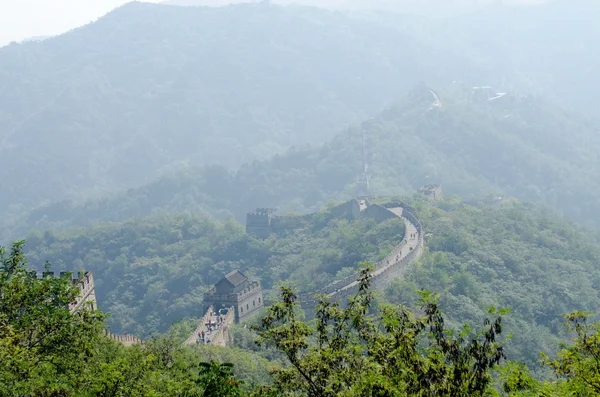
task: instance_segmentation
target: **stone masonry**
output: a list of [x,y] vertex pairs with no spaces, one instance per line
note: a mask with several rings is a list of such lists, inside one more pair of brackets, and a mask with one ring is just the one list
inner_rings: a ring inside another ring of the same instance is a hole
[[251,280],[239,270],[234,270],[226,275],[207,292],[204,296],[205,306],[213,306],[216,312],[220,309],[233,307],[235,311],[235,319],[238,323],[248,319],[257,314],[264,305],[262,290],[259,281]]

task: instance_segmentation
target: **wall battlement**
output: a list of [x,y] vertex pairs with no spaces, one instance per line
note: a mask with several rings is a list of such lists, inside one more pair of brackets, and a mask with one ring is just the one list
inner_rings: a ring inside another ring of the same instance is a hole
[[[76,301],[71,303],[69,306],[69,310],[72,314],[82,310],[90,309],[91,310],[97,310],[98,306],[95,293],[95,284],[93,274],[92,272],[81,271],[77,273],[77,277],[73,277],[73,272],[60,272],[58,277],[65,279],[70,280],[72,284],[79,287],[79,294]],[[138,345],[144,343],[141,339],[133,335],[119,335],[111,333],[109,330],[105,330],[104,335],[109,338],[118,342],[126,346]],[[55,277],[55,272],[50,271],[41,273],[41,278]]]
[[114,334],[107,330],[105,332],[105,336],[122,344],[127,347],[134,345],[142,345],[143,341],[139,338],[133,335],[118,335]]
[[[377,218],[397,217],[404,220],[406,225],[405,236],[384,259],[376,264],[374,269],[371,273],[371,284],[378,288],[385,287],[390,281],[403,275],[411,262],[419,258],[423,252],[424,244],[421,222],[407,209],[413,209],[403,203],[388,203],[377,207],[374,213]],[[358,291],[359,285],[357,281],[358,273],[335,282],[317,291],[301,294],[299,299],[303,308],[314,308],[318,301],[315,295],[327,295],[330,299],[338,301],[353,295]]]
[[[405,235],[388,256],[376,264],[372,276],[373,285],[383,286],[390,280],[403,274],[409,262],[420,256],[423,250],[423,238],[421,224],[413,214],[415,210],[404,202],[394,202],[381,205],[371,203],[368,197],[358,197],[331,208],[330,212],[335,218],[356,219],[368,218],[380,222],[395,218],[403,219],[406,225]],[[272,233],[278,233],[297,227],[304,221],[310,220],[315,214],[288,217],[284,216],[274,215],[275,210],[266,208],[258,208],[247,215],[246,232],[261,238],[266,238]],[[300,301],[304,307],[313,307],[317,302],[314,296],[318,294],[324,294],[336,299],[347,296],[355,291],[358,286],[356,274],[337,281],[317,291],[300,294]],[[433,199],[440,199],[443,193],[440,185],[427,185],[422,188],[424,194],[431,195]],[[219,297],[231,304],[237,302],[237,297],[232,295]]]
[[[59,278],[70,279],[71,283],[78,286],[80,290],[77,300],[69,305],[69,309],[72,314],[83,308],[88,308],[95,311],[98,307],[95,292],[95,285],[93,275],[91,272],[86,272],[80,271],[77,277],[73,277],[73,272],[60,272]],[[41,278],[55,277],[55,272],[49,271],[41,273]]]
[[271,233],[271,226],[276,210],[275,208],[256,208],[253,212],[247,213],[246,220],[246,233],[255,236],[259,238],[267,238]]
[[[303,224],[312,220],[314,213],[301,215],[288,216],[280,215],[276,215],[276,209],[272,208],[258,208],[253,211],[246,214],[246,233],[261,238],[268,238],[270,234],[276,233],[280,233],[300,227]],[[368,197],[361,197],[352,199],[334,207],[329,210],[334,217],[350,219],[359,219],[368,213],[363,212],[371,206]]]
[[419,192],[433,201],[440,200],[443,198],[443,190],[441,186],[441,185],[430,184],[428,185],[424,185],[419,188]]
[[[237,270],[227,275],[207,292],[204,295],[205,306],[212,307],[216,310],[232,307],[235,315],[235,321],[240,322],[244,321],[258,313],[264,304],[262,289],[258,281],[249,279]],[[239,290],[239,286],[243,286],[243,289]]]

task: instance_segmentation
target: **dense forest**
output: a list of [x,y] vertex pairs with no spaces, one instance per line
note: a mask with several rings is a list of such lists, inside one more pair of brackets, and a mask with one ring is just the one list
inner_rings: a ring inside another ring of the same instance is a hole
[[354,178],[360,171],[362,130],[366,132],[367,159],[370,164],[373,190],[379,194],[408,194],[427,182],[443,182],[444,189],[465,198],[474,198],[493,193],[544,203],[589,226],[597,227],[600,220],[596,197],[600,187],[593,174],[600,165],[595,152],[599,145],[598,131],[600,124],[585,116],[564,111],[536,97],[500,96],[492,89],[474,89],[463,84],[455,84],[436,92],[422,85],[376,117],[349,128],[321,146],[292,149],[269,160],[251,162],[234,173],[220,166],[191,167],[170,173],[150,183],[120,192],[87,200],[65,201],[42,206],[24,214],[4,218],[4,239],[15,238],[33,229],[43,230],[88,225],[98,221],[119,221],[160,211],[196,210],[222,218],[231,213],[242,222],[246,212],[262,205],[303,212],[313,211],[329,200],[351,197],[356,188]]
[[243,226],[231,219],[220,222],[201,215],[187,214],[164,214],[114,223],[101,224],[88,229],[80,229],[58,232],[33,233],[27,239],[26,251],[31,263],[41,267],[48,260],[59,270],[78,271],[83,269],[94,272],[98,299],[102,308],[111,314],[109,325],[115,333],[127,332],[145,336],[164,331],[171,325],[185,317],[200,317],[204,314],[203,293],[230,271],[237,269],[260,280],[264,290],[272,289],[279,281],[288,280],[302,286],[304,293],[316,290],[355,271],[359,262],[380,260],[404,238],[404,224],[398,220],[390,220],[380,224],[368,219],[357,221],[334,218],[326,209],[315,215],[315,220],[281,235],[275,235],[264,241],[245,234]]
[[258,346],[271,349],[278,358],[268,361],[256,354],[233,349],[205,346],[181,347],[180,326],[176,326],[167,334],[154,337],[143,344],[127,348],[105,337],[102,330],[106,318],[102,312],[91,309],[70,313],[67,306],[78,294],[78,288],[65,279],[52,277],[38,278],[28,270],[20,242],[9,250],[0,249],[0,387],[2,395],[25,396],[97,396],[116,395],[169,396],[178,395],[222,397],[235,396],[426,396],[534,396],[595,395],[599,385],[600,373],[595,360],[600,350],[599,324],[589,324],[584,313],[574,312],[567,316],[567,330],[573,333],[573,341],[562,346],[558,355],[542,355],[542,364],[557,376],[548,380],[536,380],[521,363],[506,360],[504,320],[507,311],[491,308],[482,325],[474,329],[465,325],[458,333],[448,328],[437,295],[421,290],[419,304],[424,314],[417,316],[403,305],[374,306],[368,267],[361,271],[359,292],[343,307],[324,298],[320,301],[314,323],[302,321],[294,292],[287,287],[280,288],[280,300],[274,303],[252,329]]
[[444,310],[450,318],[473,324],[480,322],[487,313],[485,309],[490,306],[510,308],[512,311],[505,326],[513,336],[506,348],[512,357],[534,368],[539,358],[538,351],[554,352],[562,337],[562,315],[573,310],[596,312],[599,305],[600,270],[597,266],[600,260],[600,249],[597,236],[544,208],[512,201],[491,205],[483,203],[467,205],[457,200],[447,200],[438,206],[419,205],[419,217],[426,231],[427,253],[406,277],[388,288],[384,296],[390,302],[414,305],[418,298],[412,291],[423,289],[439,292]]
[[[165,213],[137,219],[60,232],[33,233],[27,239],[26,252],[32,263],[40,265],[49,260],[59,270],[92,270],[96,276],[98,298],[103,309],[111,313],[109,324],[114,331],[145,335],[162,332],[182,318],[202,316],[202,293],[226,273],[237,268],[260,280],[269,295],[281,280],[292,282],[304,292],[315,290],[356,271],[358,263],[365,260],[375,262],[387,254],[405,232],[400,221],[390,221],[377,225],[372,220],[352,221],[332,219],[327,207],[303,227],[262,241],[246,235],[242,226],[232,218],[218,222],[202,215]],[[516,335],[506,347],[513,357],[531,366],[536,364],[538,351],[554,352],[563,336],[561,315],[572,310],[594,310],[600,303],[597,291],[600,285],[598,238],[553,212],[538,206],[508,200],[501,205],[487,204],[487,200],[467,204],[453,197],[435,205],[415,196],[412,201],[426,230],[426,253],[413,270],[386,290],[381,299],[414,307],[417,297],[414,292],[422,288],[438,292],[447,313],[460,322],[477,323],[484,317],[488,306],[507,307],[513,311],[507,323],[508,331]]]

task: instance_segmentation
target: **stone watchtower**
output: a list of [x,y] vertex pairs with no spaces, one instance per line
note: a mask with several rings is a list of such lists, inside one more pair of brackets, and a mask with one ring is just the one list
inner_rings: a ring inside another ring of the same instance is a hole
[[[73,279],[71,272],[60,272],[60,277],[62,278],[71,279],[72,284],[78,286],[80,290],[79,296],[77,297],[77,301],[70,304],[69,309],[71,313],[74,313],[81,309],[86,309],[97,310],[98,306],[95,293],[95,285],[93,275],[91,272],[79,272],[78,277]],[[42,278],[50,277],[54,277],[56,273],[49,271],[51,272],[42,272]]]
[[258,208],[252,212],[247,214],[246,219],[246,234],[253,235],[259,238],[265,239],[268,238],[272,231],[271,228],[271,221],[275,218],[274,214],[277,210],[273,208]]
[[433,201],[435,201],[443,199],[443,190],[441,186],[442,185],[437,185],[429,184],[431,185],[426,185],[422,186],[419,188],[419,192],[428,198]]
[[222,308],[227,308],[234,307],[236,322],[241,322],[255,315],[264,305],[262,290],[258,281],[251,280],[238,270],[234,270],[226,275],[207,292],[204,297],[204,301],[207,307],[213,304],[214,310],[218,310]]

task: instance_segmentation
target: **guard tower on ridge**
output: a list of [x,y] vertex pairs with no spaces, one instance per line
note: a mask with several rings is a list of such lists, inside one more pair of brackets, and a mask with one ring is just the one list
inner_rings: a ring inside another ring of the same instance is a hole
[[271,225],[272,221],[275,217],[274,213],[278,210],[274,208],[257,208],[254,212],[247,213],[246,220],[246,233],[255,236],[259,238],[264,239],[268,238],[271,233]]
[[216,311],[217,309],[234,307],[236,322],[244,321],[258,313],[260,309],[264,306],[262,290],[259,282],[255,280],[250,279],[237,269],[227,274],[204,295],[204,300],[207,307],[212,305]]

